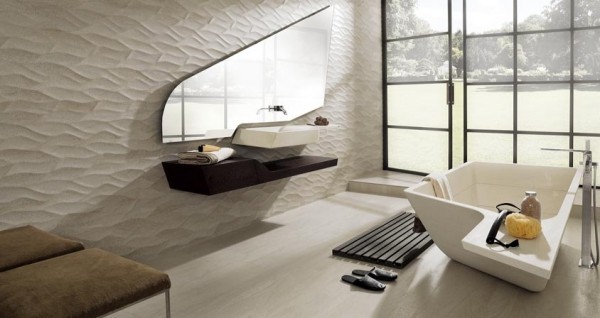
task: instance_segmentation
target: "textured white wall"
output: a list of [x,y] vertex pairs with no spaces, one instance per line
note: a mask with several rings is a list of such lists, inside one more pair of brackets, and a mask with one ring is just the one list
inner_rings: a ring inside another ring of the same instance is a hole
[[339,130],[329,131],[322,142],[304,147],[264,150],[236,147],[240,154],[262,160],[271,160],[299,154],[335,156],[340,159],[337,167],[213,196],[206,196],[169,189],[160,164],[177,152],[194,148],[199,143],[161,144],[160,132],[163,101],[172,89],[175,80],[330,3],[324,0],[188,0],[166,1],[154,0],[106,1],[66,0],[1,0],[0,5],[0,229],[29,224],[83,241],[88,246],[94,246],[139,259],[240,228],[252,222],[344,190],[348,180],[382,166],[380,3],[375,1],[331,0],[335,11],[326,101],[326,106],[297,121],[306,124],[319,114],[342,126]]

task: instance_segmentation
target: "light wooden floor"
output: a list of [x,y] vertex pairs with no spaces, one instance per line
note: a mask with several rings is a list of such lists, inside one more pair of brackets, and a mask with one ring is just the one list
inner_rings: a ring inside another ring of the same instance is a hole
[[[600,280],[597,270],[578,269],[579,250],[579,219],[570,219],[550,282],[543,293],[532,293],[448,259],[435,245],[402,270],[397,270],[399,277],[397,281],[389,284],[383,293],[369,292],[340,282],[341,276],[357,268],[368,269],[371,265],[332,256],[331,249],[400,211],[411,209],[406,199],[345,192],[270,218],[244,229],[206,243],[161,255],[147,263],[168,272],[173,284],[171,292],[172,318],[193,317],[596,317],[600,311]],[[110,317],[164,317],[164,298],[158,296],[119,312]]]

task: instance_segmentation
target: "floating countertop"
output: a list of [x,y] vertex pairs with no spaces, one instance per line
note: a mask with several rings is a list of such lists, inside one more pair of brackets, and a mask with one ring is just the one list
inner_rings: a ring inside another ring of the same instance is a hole
[[337,165],[337,158],[314,156],[297,156],[262,163],[255,159],[239,157],[233,157],[213,165],[182,164],[175,160],[162,163],[170,188],[185,191],[209,195],[225,192],[309,172],[335,166]]

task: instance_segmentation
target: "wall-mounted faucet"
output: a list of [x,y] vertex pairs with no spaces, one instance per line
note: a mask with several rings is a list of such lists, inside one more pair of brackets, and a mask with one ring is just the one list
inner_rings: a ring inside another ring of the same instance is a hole
[[[596,169],[597,164],[592,161],[592,152],[590,148],[590,140],[586,140],[585,150],[546,148],[541,148],[541,150],[557,151],[576,152],[583,153],[583,158],[584,172],[582,178],[583,187],[582,196],[582,222],[581,257],[579,265],[581,267],[591,268],[598,265],[598,237],[597,228],[595,228],[596,242],[596,258],[595,260],[592,253],[591,240],[592,208],[594,209],[594,225],[596,226],[595,217],[596,219],[596,197],[595,193],[596,179]],[[592,171],[593,169],[594,181],[594,191],[593,195],[594,199],[592,204]]]
[[260,108],[258,109],[256,114],[258,115],[259,114],[261,110],[268,110],[269,112],[273,111],[274,112],[278,111],[283,112],[284,115],[287,115],[287,111],[285,110],[283,105],[269,105],[268,107]]

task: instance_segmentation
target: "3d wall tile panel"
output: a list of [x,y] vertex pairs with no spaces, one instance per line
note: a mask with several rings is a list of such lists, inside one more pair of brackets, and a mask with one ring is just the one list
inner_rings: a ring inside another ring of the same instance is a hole
[[149,258],[168,250],[217,236],[246,226],[252,222],[345,190],[347,181],[370,171],[382,169],[382,104],[381,93],[380,6],[376,2],[334,0],[334,21],[327,87],[326,106],[295,121],[300,124],[310,122],[319,114],[342,127],[327,132],[320,143],[306,146],[269,150],[236,147],[239,154],[263,160],[271,160],[299,154],[335,156],[340,159],[337,167],[208,197],[169,189],[160,162],[174,158],[172,154],[196,147],[198,143],[162,144],[160,132],[163,102],[177,80],[254,41],[330,3],[319,0],[158,1],[4,0],[0,3],[0,229],[29,224],[83,241],[88,246],[96,246],[137,259]]

